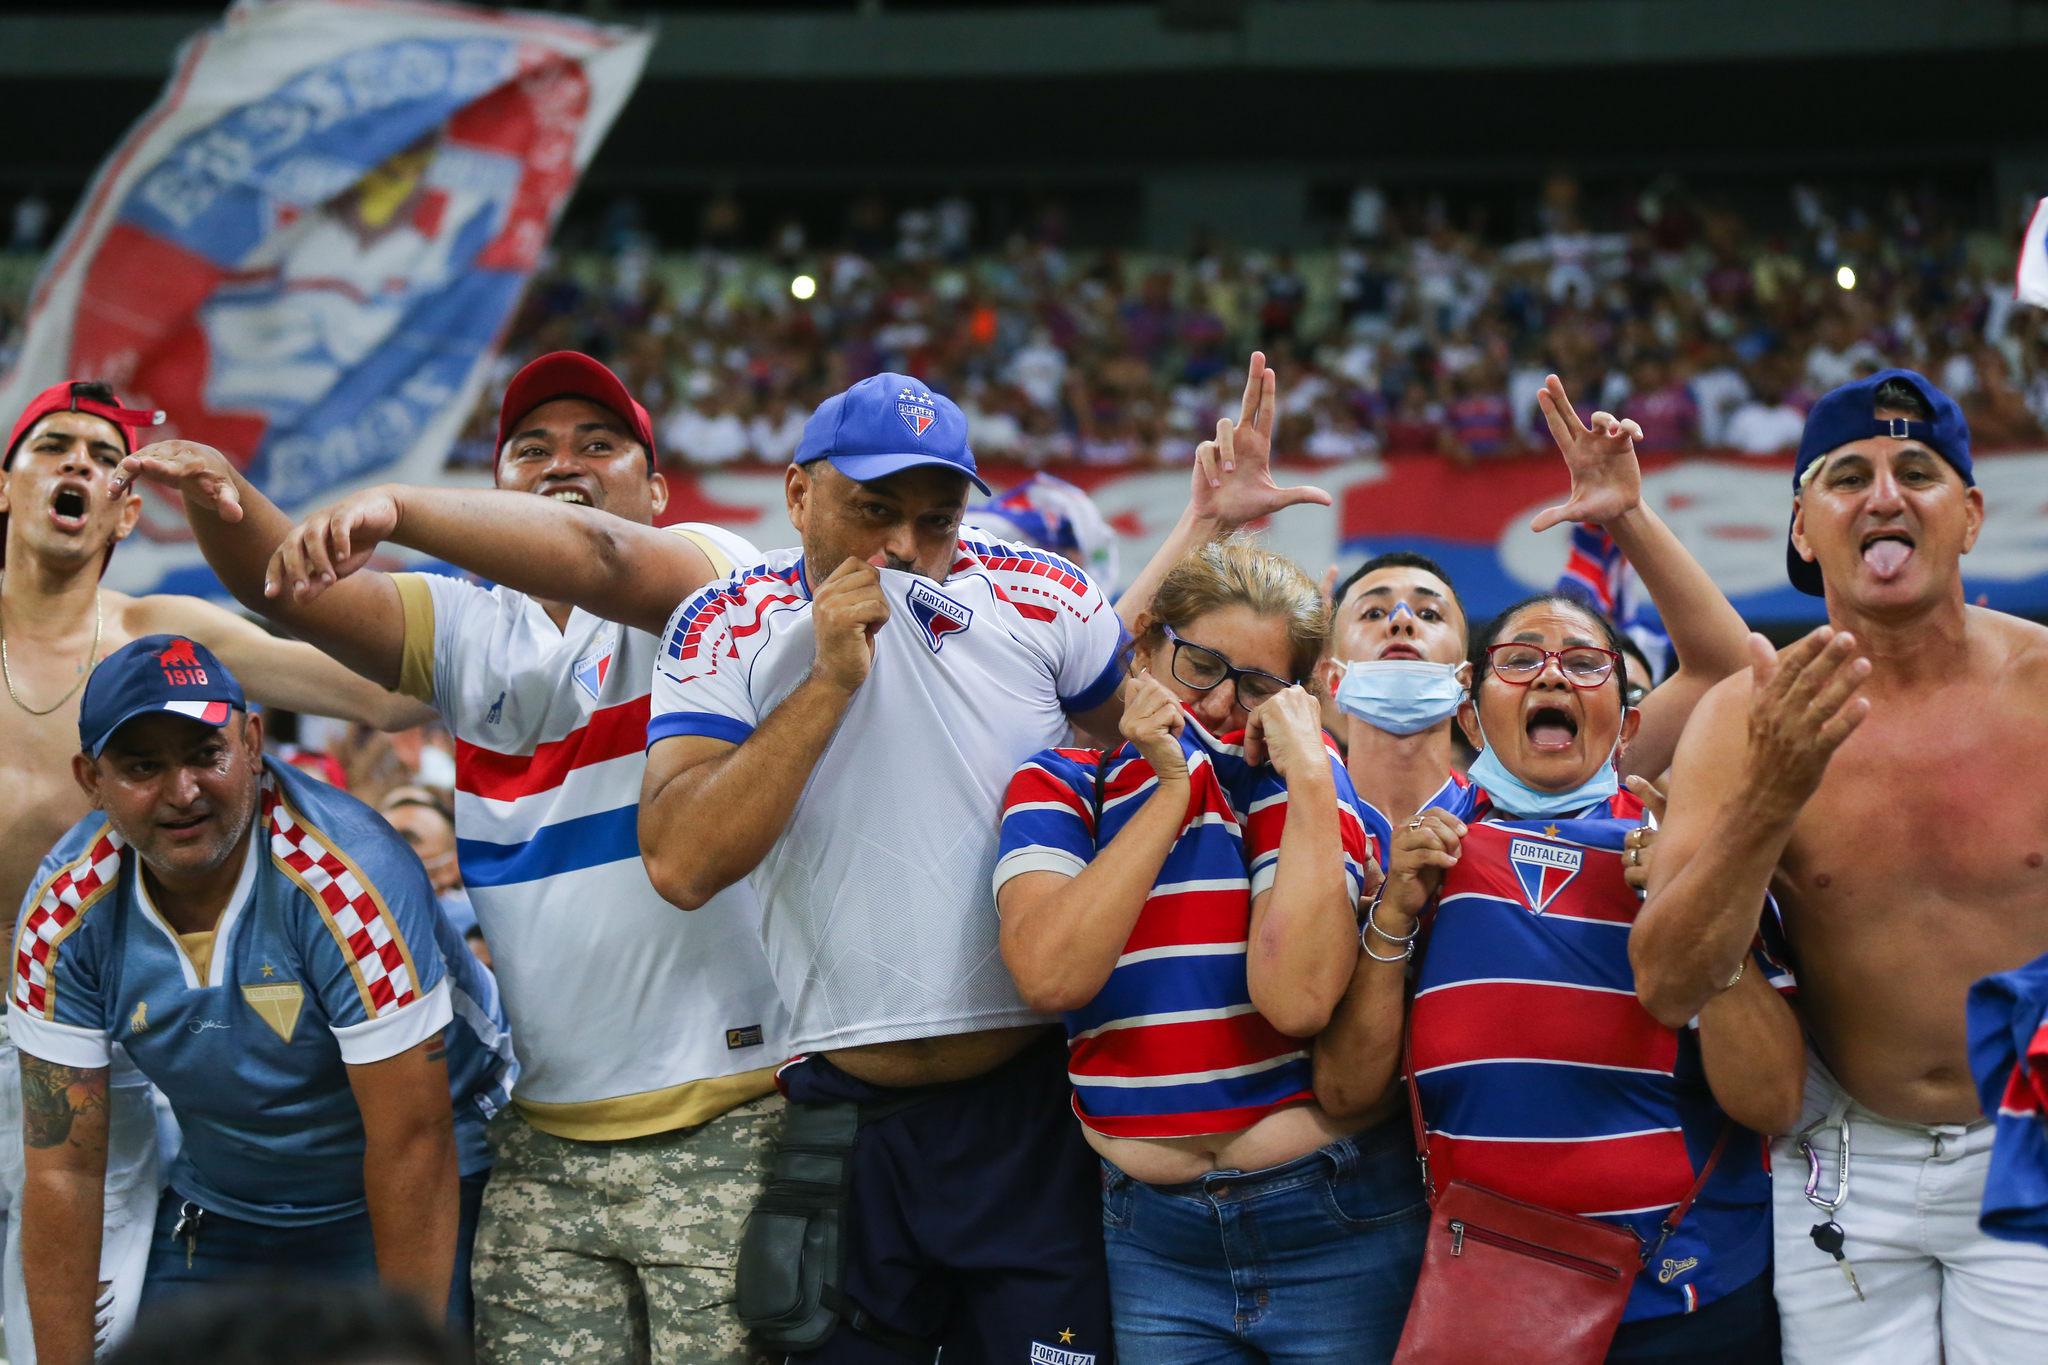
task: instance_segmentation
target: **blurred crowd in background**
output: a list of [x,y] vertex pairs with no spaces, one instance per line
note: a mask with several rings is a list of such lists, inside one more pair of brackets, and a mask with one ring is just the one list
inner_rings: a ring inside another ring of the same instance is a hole
[[[1813,396],[1884,363],[1917,366],[1965,402],[1983,447],[2039,442],[2048,419],[2048,324],[2011,303],[2012,223],[1968,220],[1947,196],[1901,189],[1847,195],[1796,187],[1776,205],[1730,206],[1667,181],[1602,199],[1597,211],[1574,178],[1556,175],[1511,216],[1435,193],[1352,192],[1336,244],[1315,252],[1263,252],[1199,236],[1181,256],[1070,247],[1057,202],[992,241],[965,196],[891,207],[874,195],[855,199],[836,238],[818,242],[799,220],[758,221],[729,193],[708,200],[693,243],[657,241],[624,200],[586,240],[599,249],[560,258],[537,280],[505,346],[503,366],[560,346],[610,357],[655,412],[667,459],[698,466],[783,465],[816,401],[879,368],[916,373],[963,404],[978,456],[1030,465],[1179,466],[1233,400],[1243,353],[1262,346],[1283,378],[1281,452],[1333,464],[1377,452],[1434,452],[1465,462],[1536,447],[1543,438],[1533,396],[1549,371],[1642,423],[1648,452],[1789,450]],[[488,467],[494,409],[483,403],[453,461]],[[1490,219],[1509,216],[1533,230],[1491,232]]]
[[[708,196],[690,233],[651,230],[639,201],[623,197],[564,231],[569,244],[535,280],[449,466],[488,469],[497,392],[519,362],[554,348],[604,355],[651,407],[666,461],[697,467],[783,465],[820,398],[882,368],[916,373],[963,405],[979,457],[1028,466],[1178,467],[1233,400],[1245,351],[1262,346],[1283,378],[1282,453],[1333,464],[1384,451],[1480,460],[1542,445],[1534,394],[1548,371],[1642,423],[1646,452],[1790,450],[1813,396],[1884,363],[1918,367],[1965,403],[1977,444],[1988,449],[2048,440],[2048,316],[2012,304],[2011,245],[2021,225],[1928,186],[1845,190],[1800,186],[1760,199],[1690,191],[1675,178],[1595,195],[1561,173],[1528,188],[1506,212],[1494,196],[1357,186],[1338,210],[1333,244],[1311,252],[1262,251],[1200,235],[1178,256],[1073,245],[1059,200],[991,227],[965,194],[896,201],[853,195],[836,226],[755,211],[730,190]],[[28,272],[0,282],[0,371],[17,343]],[[15,206],[12,247],[33,254],[52,227],[49,206],[33,195]]]

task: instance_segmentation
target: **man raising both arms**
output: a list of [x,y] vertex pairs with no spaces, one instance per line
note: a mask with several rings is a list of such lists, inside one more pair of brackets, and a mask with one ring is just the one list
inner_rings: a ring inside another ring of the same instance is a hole
[[[13,915],[46,851],[89,807],[68,771],[76,747],[79,694],[94,664],[135,638],[156,633],[179,633],[207,645],[242,678],[252,699],[268,705],[359,720],[388,730],[427,719],[426,708],[372,685],[306,644],[276,639],[232,613],[194,597],[132,596],[103,588],[100,581],[114,548],[136,526],[141,500],[111,489],[115,468],[159,415],[125,408],[105,384],[73,380],[41,391],[16,419],[0,464],[0,674],[6,696],[0,699],[0,911],[11,938]],[[149,1089],[130,1068],[116,1067],[110,1095],[112,1119],[100,1294],[100,1327],[105,1340],[132,1320],[155,1202],[156,1147]],[[22,1162],[14,1048],[0,1040],[0,1214],[11,1206],[20,1189]],[[20,1272],[19,1229],[9,1222],[5,1260],[5,1331],[9,1358],[21,1365],[35,1360]]]
[[[1918,373],[1890,369],[1830,392],[1809,413],[1796,466],[1788,568],[1795,587],[1825,597],[1829,623],[1777,654],[1752,636],[1753,668],[1719,683],[1701,705],[1676,754],[1669,811],[1630,946],[1642,1003],[1665,1024],[1681,1025],[1735,981],[1767,891],[1777,899],[1799,976],[1798,1008],[1811,1043],[1801,1130],[1773,1148],[1776,1288],[1788,1361],[1949,1361],[1954,1365],[2039,1358],[2048,1324],[2048,1251],[1983,1236],[1977,1226],[1992,1140],[1967,1065],[1964,1000],[1972,981],[2028,962],[2048,947],[2048,796],[2037,771],[2048,748],[2048,629],[1966,603],[1958,560],[1974,545],[1984,514],[1961,409]],[[1846,1195],[1836,1213],[1808,1206],[1808,1174],[1817,1201]]]
[[[650,887],[634,837],[657,636],[677,601],[756,557],[744,541],[711,527],[652,528],[667,496],[647,415],[612,372],[590,356],[558,351],[515,374],[501,403],[496,491],[378,486],[318,513],[298,530],[212,450],[179,442],[148,448],[123,470],[180,485],[200,545],[231,592],[374,679],[434,703],[458,741],[455,819],[462,873],[490,949],[521,1066],[512,1113],[493,1126],[497,1163],[485,1195],[474,1268],[479,1358],[489,1362],[746,1361],[748,1351],[731,1308],[733,1253],[781,1118],[767,1065],[787,1055],[751,890],[734,886],[698,917],[682,916]],[[454,578],[364,571],[373,548],[386,538],[463,566],[501,585],[489,591]]]

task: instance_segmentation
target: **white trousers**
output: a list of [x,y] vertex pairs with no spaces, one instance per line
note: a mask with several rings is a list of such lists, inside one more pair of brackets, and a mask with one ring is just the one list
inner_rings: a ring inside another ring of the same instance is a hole
[[[130,1067],[109,1088],[109,1141],[99,1283],[95,1309],[96,1340],[101,1353],[132,1325],[140,1295],[161,1183],[158,1155],[158,1123],[154,1088]],[[22,1267],[21,1221],[16,1215],[25,1178],[18,1051],[0,1029],[0,1202],[0,1217],[6,1224],[3,1281],[4,1331],[9,1365],[32,1365],[36,1359]]]
[[2048,1359],[2048,1249],[1987,1237],[1977,1227],[1994,1133],[1989,1122],[1931,1127],[1887,1121],[1849,1100],[1826,1068],[1810,1054],[1802,1128],[1822,1119],[1808,1139],[1821,1162],[1815,1195],[1833,1200],[1840,1170],[1840,1133],[1827,1118],[1846,1114],[1851,1164],[1845,1201],[1832,1217],[1845,1233],[1844,1251],[1866,1298],[1860,1302],[1834,1258],[1816,1247],[1809,1230],[1832,1216],[1810,1205],[1803,1191],[1811,1169],[1794,1136],[1779,1138],[1772,1145],[1776,1290],[1786,1362],[1837,1365],[1999,1365]]

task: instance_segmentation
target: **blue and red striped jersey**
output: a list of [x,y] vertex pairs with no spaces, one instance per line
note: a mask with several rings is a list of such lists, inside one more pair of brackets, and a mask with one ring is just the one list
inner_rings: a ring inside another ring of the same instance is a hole
[[2048,1246],[2048,955],[2017,969],[1975,982],[1966,1002],[1970,1062],[1985,1113],[1996,1125],[1979,1222],[1984,1233]]
[[[1458,1179],[1522,1200],[1627,1226],[1653,1244],[1660,1221],[1686,1195],[1727,1121],[1708,1088],[1695,1032],[1662,1026],[1638,1001],[1626,944],[1641,901],[1623,878],[1623,836],[1643,822],[1642,803],[1624,791],[1570,818],[1522,820],[1496,813],[1482,787],[1447,789],[1437,803],[1468,825],[1459,860],[1445,875],[1432,911],[1411,1016],[1413,1059],[1436,1184]],[[1760,1137],[1738,1127],[1694,1207],[1633,1288],[1624,1320],[1690,1312],[1750,1282],[1769,1267],[1770,1183]],[[1791,990],[1790,972],[1759,950],[1758,960],[1779,990]]]
[[[1191,770],[1187,817],[1114,969],[1095,1000],[1066,1016],[1075,1112],[1088,1127],[1114,1137],[1164,1138],[1240,1131],[1281,1106],[1312,1099],[1310,1060],[1304,1041],[1280,1034],[1258,1013],[1249,996],[1245,961],[1252,900],[1273,886],[1287,810],[1287,787],[1273,769],[1244,762],[1240,732],[1216,739],[1190,717],[1180,740]],[[1088,749],[1047,749],[1021,764],[1006,792],[995,886],[1032,870],[1077,876],[1150,797],[1158,782],[1149,764],[1128,744],[1110,754]],[[1334,749],[1330,759],[1339,799],[1340,834],[1352,895],[1359,893],[1364,857],[1386,847],[1386,823],[1358,801]],[[1099,838],[1097,828],[1097,777],[1101,780]]]

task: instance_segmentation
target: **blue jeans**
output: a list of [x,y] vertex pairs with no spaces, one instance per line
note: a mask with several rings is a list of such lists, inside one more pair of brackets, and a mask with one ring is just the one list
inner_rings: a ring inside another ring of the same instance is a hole
[[1156,1186],[1136,1181],[1104,1162],[1103,1219],[1119,1365],[1209,1365],[1213,1362],[1283,1362],[1288,1365],[1392,1360],[1420,1269],[1427,1216],[1405,1114],[1283,1165],[1256,1172],[1219,1171],[1184,1185]]

